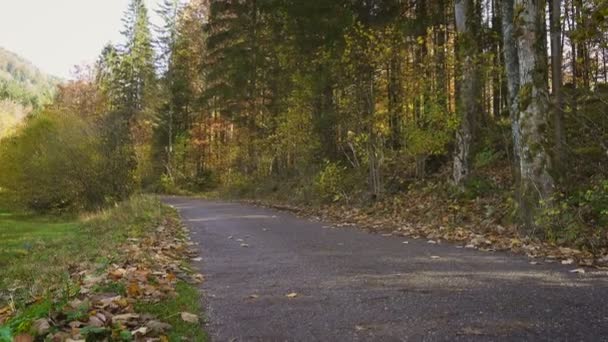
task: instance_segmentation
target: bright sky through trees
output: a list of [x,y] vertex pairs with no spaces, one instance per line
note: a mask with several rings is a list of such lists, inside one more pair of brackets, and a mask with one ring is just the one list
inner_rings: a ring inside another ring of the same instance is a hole
[[[116,43],[121,41],[122,18],[128,4],[128,0],[0,0],[0,45],[25,57],[46,72],[60,77],[69,78],[74,65],[93,62],[98,56],[104,45],[110,41]],[[149,9],[152,22],[157,22],[155,10],[157,0],[146,0]]]

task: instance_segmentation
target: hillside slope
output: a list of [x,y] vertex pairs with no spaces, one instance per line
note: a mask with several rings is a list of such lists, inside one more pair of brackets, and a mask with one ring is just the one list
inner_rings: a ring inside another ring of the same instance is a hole
[[4,135],[33,110],[40,107],[50,100],[53,95],[55,87],[60,81],[60,79],[46,74],[41,71],[29,61],[10,51],[0,47],[0,137]]

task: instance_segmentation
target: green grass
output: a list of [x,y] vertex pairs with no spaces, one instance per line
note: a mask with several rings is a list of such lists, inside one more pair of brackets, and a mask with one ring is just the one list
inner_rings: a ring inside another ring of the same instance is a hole
[[0,240],[2,243],[0,246],[0,268],[4,269],[10,264],[18,263],[22,257],[61,245],[66,240],[74,239],[78,232],[78,224],[72,221],[58,222],[32,217],[14,215],[5,212],[0,214]]
[[[161,206],[159,199],[151,196],[135,196],[130,200],[102,212],[76,218],[39,217],[12,213],[0,209],[0,308],[10,302],[16,305],[19,314],[8,322],[6,327],[0,327],[0,342],[3,333],[24,331],[28,330],[33,321],[48,314],[53,305],[61,307],[74,293],[75,287],[70,284],[70,273],[83,268],[92,269],[101,269],[122,257],[116,248],[129,237],[141,237],[159,225],[162,219],[168,215],[177,215],[174,210]],[[160,319],[172,325],[169,337],[171,341],[180,341],[184,339],[192,341],[207,341],[207,337],[200,324],[191,324],[181,320],[180,313],[184,311],[199,315],[201,311],[198,288],[181,281],[176,287],[177,297],[168,298],[156,304],[142,303],[137,304],[136,311],[153,314]],[[125,292],[124,284],[112,283],[93,290],[120,293]]]
[[62,288],[69,278],[70,273],[84,265],[95,266],[107,265],[118,257],[116,247],[128,237],[137,237],[145,234],[146,230],[157,225],[163,215],[158,198],[143,196],[138,196],[106,211],[74,219],[41,218],[32,216],[11,214],[5,211],[0,213],[0,288],[0,308],[12,298],[18,307],[32,299],[44,297],[50,292]]
[[172,325],[172,328],[168,336],[171,341],[180,341],[184,340],[195,341],[208,341],[208,337],[202,328],[200,324],[187,323],[181,319],[180,312],[187,312],[199,315],[202,311],[197,288],[184,282],[179,282],[176,287],[177,296],[174,298],[168,298],[158,303],[153,304],[147,303],[138,303],[135,308],[138,312],[151,314]]
[[76,255],[77,251],[69,251],[68,248],[74,248],[83,239],[79,235],[82,226],[75,220],[58,220],[0,212],[0,274],[0,307],[12,293],[18,303],[30,296],[38,296],[43,294],[47,285],[44,280],[58,281],[67,275],[68,258]]

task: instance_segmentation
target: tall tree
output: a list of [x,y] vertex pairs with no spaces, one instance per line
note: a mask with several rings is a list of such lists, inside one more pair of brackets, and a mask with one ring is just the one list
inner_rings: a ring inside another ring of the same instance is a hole
[[565,157],[564,144],[565,134],[564,130],[563,115],[562,73],[562,59],[561,12],[562,0],[550,0],[549,8],[550,12],[550,30],[551,52],[551,65],[553,105],[553,124],[555,144],[554,159],[555,168],[561,170],[563,161]]
[[520,85],[519,59],[517,49],[517,43],[515,35],[514,20],[514,0],[501,0],[500,4],[503,45],[504,63],[507,82],[507,102],[513,140],[513,150],[512,166],[515,182],[519,183],[521,141],[519,125],[519,109],[518,100]]
[[456,24],[458,34],[457,51],[461,77],[458,83],[457,107],[460,118],[460,125],[456,135],[456,150],[454,155],[453,172],[453,179],[456,185],[463,186],[471,171],[471,161],[473,154],[473,146],[477,135],[479,115],[481,111],[481,92],[479,62],[479,37],[481,22],[480,3],[476,0],[456,0],[454,4]]
[[146,99],[146,95],[151,95],[155,80],[154,57],[148,12],[143,0],[131,0],[127,10],[123,19],[124,29],[122,32],[126,39],[126,43],[123,48],[122,55],[122,60],[123,66],[127,80],[123,91],[127,97],[127,110],[134,113],[143,110]]
[[520,197],[519,210],[524,226],[529,229],[534,228],[543,206],[548,204],[554,191],[554,180],[550,172],[551,162],[547,138],[549,98],[548,87],[546,82],[547,66],[543,44],[544,11],[545,0],[515,0],[515,6],[517,13],[515,20],[516,26],[519,63],[520,86],[518,103],[520,108],[518,124],[521,135],[520,165],[521,177],[519,185]]

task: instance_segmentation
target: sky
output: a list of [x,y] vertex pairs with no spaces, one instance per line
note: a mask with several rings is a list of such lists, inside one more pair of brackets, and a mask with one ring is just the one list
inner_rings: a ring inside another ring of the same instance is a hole
[[[123,41],[119,32],[123,29],[121,19],[128,5],[129,0],[0,0],[0,46],[18,54],[32,62],[44,72],[67,79],[69,79],[74,66],[93,63],[97,58],[105,44],[109,42],[118,43]],[[159,0],[145,0],[153,23],[159,23],[154,10]]]

